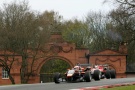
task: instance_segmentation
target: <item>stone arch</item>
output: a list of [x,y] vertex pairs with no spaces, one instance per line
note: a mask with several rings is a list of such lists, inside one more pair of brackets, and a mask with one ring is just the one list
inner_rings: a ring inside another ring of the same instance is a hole
[[64,57],[58,56],[51,56],[47,58],[46,58],[39,64],[38,68],[38,72],[37,72],[39,75],[42,65],[43,67],[44,63],[48,61],[48,60],[55,59],[60,59],[66,61],[72,68],[74,65],[71,61]]

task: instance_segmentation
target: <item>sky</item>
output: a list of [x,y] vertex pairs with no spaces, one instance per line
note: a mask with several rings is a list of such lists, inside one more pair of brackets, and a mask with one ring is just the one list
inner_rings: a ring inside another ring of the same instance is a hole
[[[97,12],[101,11],[102,13],[106,13],[113,9],[115,7],[111,4],[113,3],[107,3],[103,4],[103,1],[105,0],[24,0],[30,2],[29,3],[29,7],[30,5],[31,9],[41,12],[48,10],[49,11],[54,10],[54,11],[59,13],[59,15],[62,15],[64,19],[69,19],[76,18],[81,19],[85,17],[90,11]],[[14,0],[0,0],[0,5],[2,5],[4,3],[10,3],[14,1],[16,0]],[[24,1],[22,0],[17,0],[15,1]]]

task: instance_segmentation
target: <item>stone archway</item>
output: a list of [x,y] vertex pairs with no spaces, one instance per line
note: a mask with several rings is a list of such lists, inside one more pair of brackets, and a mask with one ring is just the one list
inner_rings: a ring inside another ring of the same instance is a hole
[[[47,51],[49,51],[49,54],[46,54],[46,56],[42,56],[44,57],[39,59],[35,62],[35,67],[33,68],[36,68],[35,75],[35,76],[31,78],[35,81],[30,80],[32,81],[30,82],[39,82],[40,80],[40,72],[41,68],[45,62],[46,63],[48,60],[55,59],[60,59],[65,61],[72,67],[78,63],[85,64],[87,63],[86,53],[87,54],[89,53],[89,49],[85,48],[76,48],[76,45],[74,43],[70,43],[63,41],[61,41],[62,37],[61,34],[53,34],[50,39],[50,42],[46,45],[48,45],[47,47]],[[44,50],[40,50],[42,51],[38,54],[44,53]]]
[[[53,81],[53,77],[54,73],[59,72],[62,74],[66,72],[67,68],[71,68],[73,66],[71,62],[67,59],[63,57],[55,56],[47,58],[42,62],[42,64],[39,70],[40,72],[39,71],[40,78],[40,82],[44,83],[47,82],[52,82]],[[62,63],[62,65],[64,65],[62,68],[60,63]]]
[[40,63],[38,67],[38,75],[40,72],[41,68],[45,62],[46,63],[48,60],[57,59],[64,60],[65,61],[72,67],[75,65],[68,59],[64,57],[58,56],[52,56],[47,58],[46,58],[41,62]]

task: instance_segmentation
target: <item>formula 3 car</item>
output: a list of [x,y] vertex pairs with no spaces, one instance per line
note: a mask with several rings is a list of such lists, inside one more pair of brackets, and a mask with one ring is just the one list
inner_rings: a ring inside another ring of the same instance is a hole
[[96,80],[100,80],[100,75],[101,77],[100,72],[99,70],[95,70],[93,73],[94,77],[92,76],[92,72],[90,67],[89,66],[85,68],[83,68],[79,65],[75,65],[77,66],[74,66],[74,68],[67,70],[67,71],[64,75],[63,77],[59,72],[58,72],[54,74],[54,81],[55,83],[59,83],[64,80],[67,82],[77,82],[75,81],[81,82],[86,81],[87,82],[91,82],[92,78],[94,78]]
[[99,73],[100,77],[99,75],[100,78],[98,79],[105,79],[103,78],[110,79],[115,79],[116,77],[116,71],[113,69],[109,68],[109,65],[105,64],[103,65],[95,65],[91,70],[91,71],[93,78],[98,76],[96,76],[97,74],[95,73]]

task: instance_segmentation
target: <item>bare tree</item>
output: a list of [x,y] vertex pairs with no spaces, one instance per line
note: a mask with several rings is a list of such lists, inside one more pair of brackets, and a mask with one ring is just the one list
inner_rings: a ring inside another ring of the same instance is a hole
[[[28,83],[26,82],[30,79],[29,78],[34,72],[33,66],[36,60],[37,60],[37,56],[39,49],[41,49],[45,43],[46,43],[48,39],[47,39],[49,34],[44,29],[44,27],[42,31],[41,28],[43,27],[40,27],[41,25],[39,17],[39,14],[34,12],[31,10],[30,9],[27,2],[24,1],[20,3],[14,2],[10,4],[4,4],[3,8],[1,10],[0,15],[1,13],[0,20],[0,24],[1,22],[0,29],[0,42],[2,43],[0,46],[0,48],[4,50],[5,51],[9,51],[15,53],[16,53],[22,56],[21,66],[20,71],[21,83]],[[29,61],[29,57],[32,57],[32,61]],[[12,64],[14,62],[13,60]],[[7,63],[3,64],[6,65],[6,64]]]
[[91,41],[88,46],[89,46],[89,47],[91,51],[92,52],[99,51],[97,50],[102,50],[107,48],[111,48],[113,47],[115,43],[114,42],[109,36],[109,31],[107,27],[108,27],[109,18],[108,20],[107,15],[104,14],[100,12],[98,13],[93,12],[89,12],[87,15],[86,20],[86,22],[89,28],[88,27],[90,34],[91,32]]
[[[121,7],[123,8],[121,9],[130,15],[134,15],[135,13],[135,0],[113,0],[114,4],[117,4],[119,8]],[[108,1],[113,1],[111,0],[104,0],[104,3]]]
[[[16,57],[19,56],[12,53],[13,54],[9,54],[5,51],[3,51],[3,56],[1,56],[0,61],[0,67],[1,67],[5,70],[6,70],[10,80],[12,84],[15,84],[15,82],[14,78],[11,73],[12,68],[13,70],[13,65],[15,65],[15,62],[18,62],[18,58]],[[2,52],[2,51],[1,50],[1,52]]]
[[120,34],[122,38],[122,41],[124,41],[128,43],[128,52],[129,56],[128,58],[128,62],[131,62],[129,61],[133,62],[134,61],[133,57],[134,59],[134,55],[135,51],[134,53],[135,37],[135,23],[134,25],[135,19],[134,20],[135,16],[135,15],[132,15],[132,16],[128,14],[128,12],[122,10],[124,9],[120,9],[123,7],[116,9],[118,10],[113,10],[110,14],[110,16],[112,20],[113,28],[114,28],[116,32]]
[[[23,1],[20,3],[15,2],[8,4],[4,4],[2,9],[0,11],[0,48],[5,51],[10,51],[8,52],[16,53],[22,56],[22,61],[20,61],[20,73],[21,83],[27,83],[30,77],[36,73],[34,72],[38,69],[36,67],[35,69],[36,61],[40,58],[42,58],[48,56],[48,50],[47,45],[51,32],[57,30],[61,29],[60,25],[62,17],[53,11],[49,12],[47,11],[42,14],[40,14],[31,10],[29,7],[27,2]],[[4,63],[4,67],[8,65],[8,69],[6,70],[10,70],[11,69],[13,64],[11,65],[10,66],[11,67],[10,69],[8,64],[9,63]],[[3,62],[5,62],[4,58],[0,60]],[[11,62],[14,63],[14,60]],[[5,55],[6,57],[6,52]],[[10,71],[9,74],[10,76]]]

